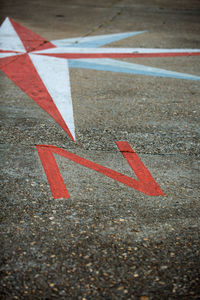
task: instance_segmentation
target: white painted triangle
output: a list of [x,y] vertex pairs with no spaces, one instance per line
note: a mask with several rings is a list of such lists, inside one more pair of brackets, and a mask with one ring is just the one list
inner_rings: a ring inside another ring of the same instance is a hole
[[69,71],[68,64],[67,60],[52,57],[36,55],[34,54],[29,54],[29,55],[41,79],[46,87],[54,102],[62,117],[69,129],[75,140],[75,133],[73,113],[73,109],[72,104],[70,83],[69,76]]
[[51,41],[53,44],[59,47],[84,47],[82,46],[89,48],[99,47],[104,45],[130,37],[147,32],[145,31],[139,31],[135,32],[129,32],[113,34],[101,35],[91,36],[85,37],[81,37],[65,39]]
[[181,73],[173,71],[157,68],[152,67],[138,64],[130,63],[123,61],[111,59],[71,59],[73,60],[69,60],[69,67],[72,68],[81,68],[86,69],[99,70],[117,72],[132,74],[141,75],[151,76],[164,77],[181,79],[190,80],[200,80],[199,76],[192,75],[184,73]]
[[9,18],[6,18],[0,28],[0,49],[3,50],[9,50],[13,51],[26,52],[22,42],[17,34],[10,21]]

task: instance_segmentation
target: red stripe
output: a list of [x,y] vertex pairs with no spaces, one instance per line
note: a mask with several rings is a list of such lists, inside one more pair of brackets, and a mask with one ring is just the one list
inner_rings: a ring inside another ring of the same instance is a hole
[[28,53],[29,52],[34,50],[38,50],[37,51],[46,49],[53,48],[56,46],[54,45],[39,35],[35,33],[18,23],[9,18],[10,21],[15,30],[19,36],[24,46]]
[[61,175],[56,162],[54,158],[53,159],[53,154],[57,154],[85,167],[89,168],[128,186],[139,191],[151,196],[164,196],[163,192],[153,178],[148,170],[141,161],[137,155],[130,146],[127,142],[117,142],[117,146],[122,153],[137,176],[138,180],[132,178],[100,165],[78,156],[63,149],[48,145],[37,145],[36,147],[43,165],[54,199],[69,197],[68,193]]
[[3,72],[18,86],[30,97],[42,108],[47,112],[48,112],[70,137],[74,142],[74,139],[72,135],[52,99],[41,79],[36,70],[31,60],[27,54],[22,54],[24,55],[19,55],[14,57],[10,57],[2,59],[2,64],[0,67]]
[[52,152],[48,149],[45,147],[38,146],[36,145],[37,150],[40,158],[47,177],[51,190],[54,199],[65,198],[70,198],[70,196],[65,186],[63,179],[61,175],[55,159]]
[[0,50],[0,53],[21,53],[19,51],[15,51],[7,50]]
[[60,58],[73,59],[81,59],[85,58],[86,59],[105,58],[128,58],[157,57],[165,57],[184,56],[199,56],[200,54],[200,52],[185,52],[179,53],[173,52],[175,53],[37,53],[38,55],[42,55],[56,57]]

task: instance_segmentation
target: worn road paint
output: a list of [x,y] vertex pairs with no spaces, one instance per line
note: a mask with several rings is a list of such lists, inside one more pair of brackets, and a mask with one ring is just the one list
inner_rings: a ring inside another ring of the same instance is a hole
[[6,58],[6,62],[4,65],[0,66],[2,71],[19,86],[20,86],[22,90],[38,104],[42,108],[50,114],[57,122],[67,133],[73,140],[73,137],[70,132],[67,126],[55,104],[52,98],[44,84],[37,72],[28,54],[23,54],[13,60],[13,57]]
[[[181,73],[169,71],[157,68],[147,67],[143,65],[130,63],[126,62],[122,62],[118,60],[110,59],[76,59],[72,60],[69,60],[69,67],[74,68],[90,69],[95,70],[109,71],[116,72],[132,74],[139,75],[144,75],[162,77],[167,77],[181,79],[186,79],[186,75]],[[191,79],[192,80],[200,80],[200,77],[199,77],[192,75],[187,75],[187,80]]]
[[25,52],[25,49],[23,44],[20,38],[13,27],[9,18],[6,18],[6,19],[3,23],[0,28],[0,49],[3,50],[17,51],[21,52]]
[[118,34],[89,37],[73,39],[69,39],[58,41],[54,44],[9,18],[6,19],[0,28],[0,69],[42,108],[51,115],[74,142],[75,140],[75,130],[73,113],[68,66],[74,68],[82,68],[118,72],[133,74],[175,78],[191,80],[200,80],[200,77],[192,75],[181,73],[124,62],[109,58],[138,57],[156,57],[183,56],[200,55],[200,49],[155,49],[133,48],[97,48],[106,44],[139,34],[144,33],[144,31]]
[[[73,113],[72,105],[71,92],[69,75],[68,60],[61,60],[57,58],[42,57],[37,55],[29,54],[30,58],[36,69],[41,79],[46,87],[54,102],[59,112],[61,112],[62,117],[68,128],[74,139],[75,137],[75,133]],[[63,79],[66,82],[63,85]]]
[[8,17],[0,28],[0,69],[18,86],[54,119],[69,136],[75,142],[75,134],[73,112],[69,79],[68,61],[62,60],[55,58],[50,58],[32,54],[32,51],[56,47],[52,43],[47,41],[43,38],[10,19]]
[[56,154],[66,158],[78,164],[93,170],[124,184],[138,191],[151,196],[164,196],[163,192],[159,186],[153,178],[149,171],[145,166],[131,147],[128,142],[124,141],[116,142],[116,143],[120,151],[123,155],[136,175],[138,179],[138,181],[130,177],[98,164],[90,161],[65,150],[54,146],[48,145],[36,145],[37,150],[40,158],[48,180],[52,194],[55,199],[64,198],[69,198],[70,196],[67,190],[55,159],[53,154]]
[[81,48],[79,47],[90,48],[95,48],[103,46],[109,43],[112,43],[120,40],[138,35],[147,32],[145,31],[139,31],[135,32],[129,32],[113,34],[102,35],[94,36],[81,37],[65,39],[51,41],[52,43],[58,47],[76,47]]
[[17,34],[21,40],[26,50],[26,52],[28,52],[36,50],[43,50],[56,47],[52,43],[48,41],[39,35],[33,32],[20,24],[9,18],[9,20]]
[[33,53],[52,56],[56,57],[60,57],[69,59],[74,58],[107,58],[114,57],[118,58],[123,57],[121,58],[132,57],[156,57],[179,56],[183,56],[200,55],[200,49],[194,50],[196,49],[157,49],[135,48],[78,48],[66,47],[64,48],[58,48],[48,49],[40,51],[36,51]]

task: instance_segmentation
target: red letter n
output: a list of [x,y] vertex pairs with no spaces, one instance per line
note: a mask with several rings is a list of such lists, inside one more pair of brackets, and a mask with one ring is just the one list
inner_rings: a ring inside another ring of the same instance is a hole
[[51,190],[52,194],[55,199],[64,198],[70,198],[57,164],[53,154],[57,154],[66,158],[78,164],[91,169],[124,184],[138,191],[146,194],[152,196],[164,196],[164,193],[155,181],[152,176],[148,170],[131,147],[128,142],[120,142],[116,142],[116,143],[120,151],[129,164],[132,169],[135,173],[138,179],[138,181],[130,177],[85,159],[67,151],[57,147],[49,145],[36,145],[37,150],[40,158],[48,180]]

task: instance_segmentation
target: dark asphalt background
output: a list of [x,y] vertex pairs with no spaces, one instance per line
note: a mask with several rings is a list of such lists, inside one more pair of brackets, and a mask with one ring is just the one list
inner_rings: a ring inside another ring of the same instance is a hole
[[[150,77],[90,70],[72,69],[70,75],[77,141],[75,145],[53,119],[40,108],[1,72],[1,108],[1,241],[0,245],[1,267],[0,287],[1,299],[133,299],[145,300],[154,299],[200,299],[199,211],[199,99],[200,83],[195,81]],[[200,1],[124,0],[120,1],[108,0],[40,1],[36,0],[24,1],[0,0],[0,16],[1,22],[8,16],[50,40],[65,38],[132,31],[148,30],[147,33],[113,43],[112,47],[183,48],[200,48]],[[115,181],[60,157],[56,157],[71,198],[54,201],[34,144],[48,144],[60,147],[93,161],[133,177],[133,173],[117,149],[115,141],[127,140],[147,167],[165,193],[166,197],[149,197]],[[127,61],[192,74],[200,76],[199,57],[177,57],[173,58],[151,58],[123,59]]]

